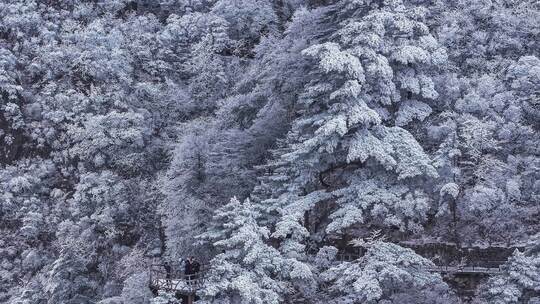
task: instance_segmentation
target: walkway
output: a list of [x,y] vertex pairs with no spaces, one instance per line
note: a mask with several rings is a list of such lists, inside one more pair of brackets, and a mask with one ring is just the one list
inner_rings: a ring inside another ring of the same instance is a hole
[[443,274],[479,274],[494,275],[502,273],[501,269],[497,267],[498,268],[494,268],[475,266],[437,266],[426,269],[432,272],[437,272]]
[[174,264],[154,263],[150,265],[150,283],[152,288],[163,291],[172,292],[178,292],[184,295],[192,295],[203,285],[203,281],[206,270],[204,266],[197,274],[186,275],[181,269],[182,268],[180,264]]
[[[180,265],[168,265],[159,263],[150,265],[151,281],[151,287],[157,290],[172,292],[177,292],[183,295],[194,295],[198,289],[202,288],[206,271],[206,266],[199,273],[191,275],[185,275],[180,269]],[[491,262],[483,262],[478,264],[481,266],[461,266],[437,265],[426,270],[443,274],[459,274],[470,275],[474,274],[493,275],[502,273],[501,269],[497,266],[503,263],[503,261],[495,261]],[[338,254],[337,262],[343,262],[352,261],[358,258],[358,255],[350,254]]]
[[[456,265],[436,265],[432,267],[426,269],[431,272],[435,272],[443,274],[480,274],[493,275],[502,273],[502,272],[499,266],[505,263],[505,261],[477,261],[472,265]],[[360,257],[358,254],[344,253],[338,253],[336,260],[339,262],[349,262],[355,260]]]

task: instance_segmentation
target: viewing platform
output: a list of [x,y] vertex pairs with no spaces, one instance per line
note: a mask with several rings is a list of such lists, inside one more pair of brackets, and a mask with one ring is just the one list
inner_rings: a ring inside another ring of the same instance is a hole
[[181,263],[160,263],[154,262],[149,265],[150,271],[150,287],[156,295],[158,291],[172,292],[177,296],[181,296],[186,299],[188,304],[192,304],[195,299],[197,290],[198,290],[202,287],[207,268],[203,266],[197,273],[191,274],[185,274]]

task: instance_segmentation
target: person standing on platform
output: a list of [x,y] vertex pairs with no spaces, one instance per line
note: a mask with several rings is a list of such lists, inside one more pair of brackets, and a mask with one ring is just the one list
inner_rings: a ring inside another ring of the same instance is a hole
[[193,273],[193,268],[194,258],[192,255],[185,260],[184,271],[184,273],[187,284],[191,284],[192,277]]
[[192,272],[192,275],[193,279],[197,279],[198,278],[198,274],[200,270],[200,264],[193,256],[191,257],[192,261],[191,268]]

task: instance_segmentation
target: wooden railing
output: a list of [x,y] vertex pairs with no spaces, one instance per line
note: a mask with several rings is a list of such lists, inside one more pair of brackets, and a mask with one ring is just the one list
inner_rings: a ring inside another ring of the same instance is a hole
[[[445,273],[480,274],[497,274],[501,273],[500,265],[504,264],[507,261],[476,261],[474,262],[469,262],[464,265],[436,265],[432,267],[427,268],[428,271],[441,273]],[[353,253],[338,253],[336,257],[336,262],[340,263],[343,262],[351,262],[361,257],[361,255]]]
[[499,274],[503,272],[499,267],[493,267],[471,266],[461,266],[435,265],[437,266],[427,268],[428,271],[434,272],[450,274]]
[[195,293],[197,289],[200,289],[203,283],[207,268],[206,265],[202,265],[200,270],[196,273],[192,274],[185,274],[180,264],[162,263],[154,263],[149,265],[150,271],[150,281],[151,287],[160,290],[172,292],[179,292],[185,294],[191,294]]

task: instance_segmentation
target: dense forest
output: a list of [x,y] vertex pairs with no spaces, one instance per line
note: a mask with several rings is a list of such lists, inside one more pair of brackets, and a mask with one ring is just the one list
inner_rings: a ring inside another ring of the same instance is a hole
[[[175,263],[194,255],[207,270],[195,302],[223,304],[369,304],[540,303],[540,2],[533,0],[0,0],[0,304],[150,304],[181,303],[174,293],[152,290],[149,262]],[[439,265],[469,265],[498,261],[494,274],[479,276],[466,293],[456,275],[432,271]]]

